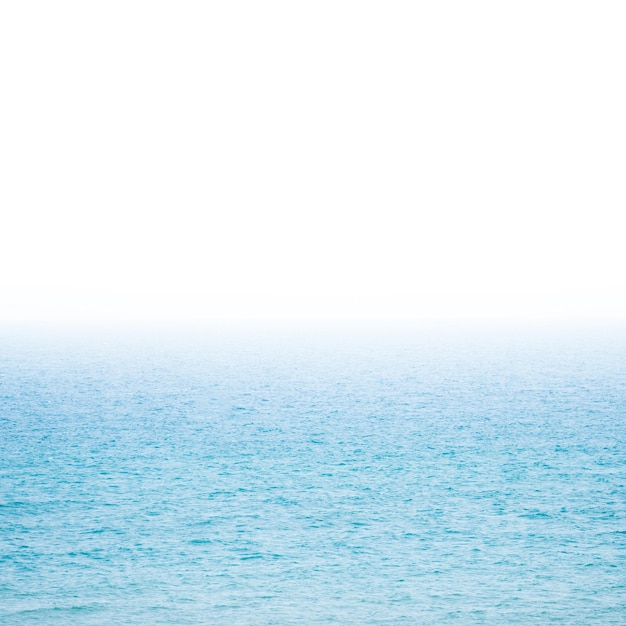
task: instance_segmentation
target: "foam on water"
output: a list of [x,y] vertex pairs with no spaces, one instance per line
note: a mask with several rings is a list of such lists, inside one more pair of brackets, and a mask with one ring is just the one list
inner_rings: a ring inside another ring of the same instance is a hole
[[352,624],[611,624],[626,623],[626,343],[622,337],[569,335],[457,336],[420,334],[382,338],[214,336],[132,338],[109,334],[80,339],[4,334],[0,342],[0,619],[1,623]]

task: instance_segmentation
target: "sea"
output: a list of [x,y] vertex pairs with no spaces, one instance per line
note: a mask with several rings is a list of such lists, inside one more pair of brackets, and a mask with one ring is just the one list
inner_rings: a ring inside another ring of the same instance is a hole
[[6,326],[0,330],[0,624],[183,624],[232,625],[626,624],[626,332],[615,328],[461,327],[419,328],[120,328],[33,328]]

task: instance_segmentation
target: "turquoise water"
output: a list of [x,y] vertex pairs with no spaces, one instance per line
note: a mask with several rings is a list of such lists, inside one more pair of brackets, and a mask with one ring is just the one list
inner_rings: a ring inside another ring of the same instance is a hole
[[5,624],[596,624],[626,624],[626,343],[623,336],[573,333],[427,333],[407,335],[165,335],[106,333],[78,336],[4,331],[0,339],[0,623]]

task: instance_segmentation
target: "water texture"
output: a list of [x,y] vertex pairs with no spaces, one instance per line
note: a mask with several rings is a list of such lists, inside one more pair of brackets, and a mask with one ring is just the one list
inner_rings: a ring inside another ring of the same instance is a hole
[[610,336],[414,334],[382,337],[197,335],[183,338],[144,335],[38,336],[5,332],[0,338],[0,623],[5,624],[583,624],[626,624],[626,340]]

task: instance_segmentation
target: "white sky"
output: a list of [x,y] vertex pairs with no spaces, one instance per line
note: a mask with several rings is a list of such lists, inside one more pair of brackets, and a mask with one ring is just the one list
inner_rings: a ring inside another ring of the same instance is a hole
[[624,222],[626,188],[626,4],[622,1],[392,1],[124,1],[88,2],[8,0],[0,5],[0,320],[283,318],[292,319],[403,319],[477,317],[626,317],[626,252]]

